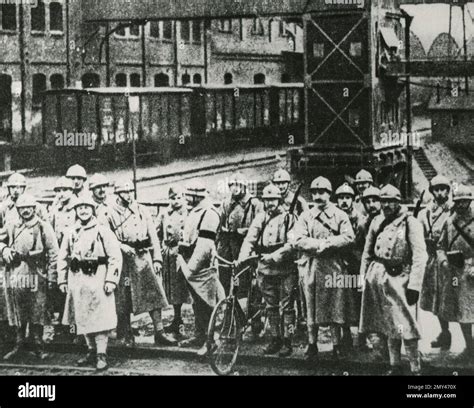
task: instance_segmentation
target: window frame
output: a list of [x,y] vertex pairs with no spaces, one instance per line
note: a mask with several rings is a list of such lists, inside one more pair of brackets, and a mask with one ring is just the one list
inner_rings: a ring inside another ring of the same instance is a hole
[[[55,33],[62,34],[64,31],[64,9],[61,1],[50,1],[49,4],[49,29],[51,33]],[[52,12],[52,7],[55,5],[59,6],[61,22],[61,28],[59,29],[53,28],[52,25],[53,20],[52,17],[53,13]]]
[[[0,8],[0,30],[1,32],[10,33],[16,33],[18,30],[18,8],[16,3],[14,4],[2,4]],[[3,24],[4,8],[7,6],[14,7],[15,11],[14,19],[15,27],[14,29],[8,28],[4,28]]]
[[[30,7],[31,15],[30,27],[32,35],[33,34],[45,34],[46,32],[46,5],[44,0],[37,0],[37,6],[35,7]],[[38,10],[40,6],[41,5],[42,5],[43,13],[42,25],[42,29],[38,29],[33,27],[34,17],[34,10]]]

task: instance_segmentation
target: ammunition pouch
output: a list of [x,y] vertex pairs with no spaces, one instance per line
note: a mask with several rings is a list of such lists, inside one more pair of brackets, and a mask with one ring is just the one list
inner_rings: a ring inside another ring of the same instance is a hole
[[107,261],[105,257],[100,257],[96,259],[92,259],[78,260],[77,258],[73,258],[70,263],[70,268],[73,273],[77,273],[82,271],[84,275],[91,276],[96,275],[97,271],[99,265],[106,265]]
[[120,241],[122,244],[129,246],[134,249],[136,253],[142,253],[147,251],[151,246],[151,241],[148,237],[147,239],[132,242],[128,242]]
[[21,254],[15,251],[13,253],[13,258],[10,264],[11,267],[16,268],[20,266],[22,262],[24,262],[30,265],[34,265],[35,266],[40,264],[45,263],[46,259],[44,251],[31,251],[26,255]]
[[464,254],[460,251],[450,251],[448,252],[447,253],[447,258],[450,265],[455,267],[458,268],[463,268],[465,264],[465,258]]
[[393,277],[396,277],[402,274],[404,270],[405,266],[404,264],[394,265],[389,263],[387,260],[378,258],[377,257],[376,261],[384,265],[387,274]]

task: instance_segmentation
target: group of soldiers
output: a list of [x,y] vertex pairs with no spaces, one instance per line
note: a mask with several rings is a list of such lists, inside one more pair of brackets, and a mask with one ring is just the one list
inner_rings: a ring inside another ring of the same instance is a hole
[[[310,187],[311,205],[290,188],[292,181],[288,171],[278,170],[264,189],[260,200],[249,193],[249,180],[239,172],[230,178],[228,197],[218,206],[211,200],[209,190],[199,182],[193,182],[186,190],[176,186],[169,189],[169,205],[155,220],[146,207],[136,201],[132,182],[115,183],[113,196],[108,195],[109,179],[99,174],[88,177],[84,168],[76,164],[56,184],[54,201],[48,211],[26,192],[27,180],[20,174],[11,175],[7,183],[8,195],[0,205],[0,251],[4,264],[4,290],[0,298],[0,320],[4,330],[15,328],[16,346],[3,358],[10,360],[24,349],[28,332],[35,354],[45,359],[42,339],[44,326],[50,324],[52,314],[66,327],[73,327],[75,335],[84,336],[89,351],[77,364],[95,365],[98,370],[107,369],[106,349],[111,332],[116,329],[117,341],[129,347],[135,343],[130,316],[149,312],[153,324],[155,345],[196,347],[201,355],[208,353],[207,331],[212,312],[218,301],[229,295],[233,271],[257,254],[256,281],[260,297],[249,299],[248,308],[261,301],[265,307],[265,319],[252,322],[252,332],[256,335],[266,329],[272,338],[263,353],[285,357],[292,354],[297,321],[304,321],[307,335],[306,359],[317,361],[319,327],[329,327],[335,359],[342,358],[355,346],[351,328],[357,328],[357,347],[364,349],[376,337],[376,345],[388,354],[391,374],[401,374],[401,347],[403,342],[413,375],[421,372],[417,307],[435,314],[440,321],[441,333],[432,343],[433,348],[450,349],[449,322],[459,322],[467,345],[462,358],[474,357],[472,326],[474,319],[474,217],[471,205],[474,195],[469,187],[451,184],[445,177],[437,176],[430,183],[431,200],[423,210],[411,214],[403,204],[400,192],[394,185],[375,187],[372,175],[364,169],[358,173],[352,186],[346,183],[333,190],[331,182],[323,177],[315,178]],[[186,337],[183,327],[183,305],[191,303],[194,311],[194,336]],[[166,328],[163,324],[162,310],[172,305],[174,310],[173,320]],[[246,297],[252,276],[241,281],[239,296]],[[217,266],[216,254],[232,263],[236,268]]]

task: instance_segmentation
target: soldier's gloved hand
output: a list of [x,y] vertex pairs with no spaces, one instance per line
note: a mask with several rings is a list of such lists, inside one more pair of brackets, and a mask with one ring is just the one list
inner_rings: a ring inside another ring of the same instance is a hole
[[418,302],[419,298],[419,291],[414,290],[410,289],[407,289],[406,293],[406,297],[408,305],[411,306],[415,305]]
[[68,285],[66,284],[61,284],[59,287],[60,291],[65,294],[68,292]]
[[135,254],[135,252],[133,248],[128,245],[124,244],[121,244],[121,249],[124,254],[131,256]]
[[8,264],[12,263],[13,259],[14,253],[13,249],[9,247],[5,247],[2,252],[2,256],[6,263]]
[[162,266],[161,262],[157,261],[154,261],[153,264],[155,272],[156,275],[161,276],[162,268]]
[[104,290],[107,296],[108,295],[112,294],[115,291],[116,287],[116,283],[106,282],[104,286]]

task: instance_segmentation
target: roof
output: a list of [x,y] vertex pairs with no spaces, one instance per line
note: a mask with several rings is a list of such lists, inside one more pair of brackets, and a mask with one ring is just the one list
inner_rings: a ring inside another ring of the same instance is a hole
[[436,95],[432,98],[429,104],[428,109],[431,111],[447,111],[445,110],[454,111],[474,111],[474,94],[470,93],[469,95],[462,94],[457,97],[446,96],[442,98],[438,104]]

